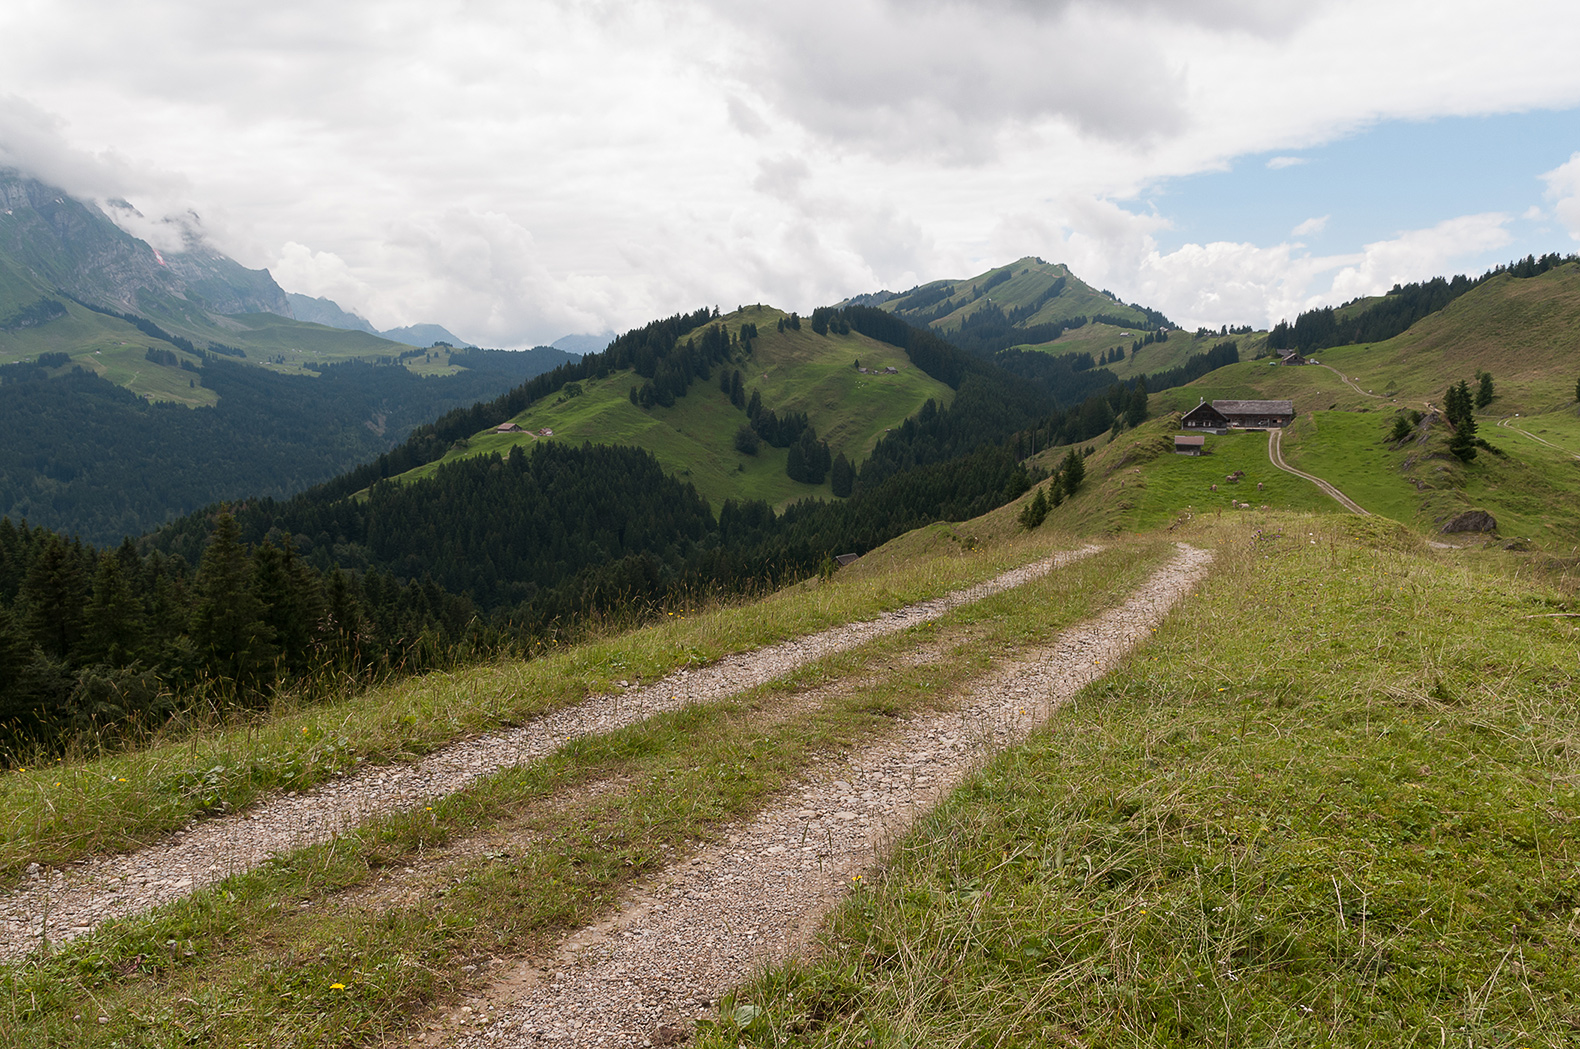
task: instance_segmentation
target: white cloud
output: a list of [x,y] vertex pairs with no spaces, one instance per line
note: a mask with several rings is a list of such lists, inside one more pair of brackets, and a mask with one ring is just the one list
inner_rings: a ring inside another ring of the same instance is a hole
[[1499,213],[1487,213],[1448,219],[1426,229],[1405,232],[1392,239],[1366,244],[1357,262],[1341,269],[1334,275],[1330,289],[1323,298],[1327,301],[1342,301],[1357,297],[1384,293],[1396,283],[1415,281],[1446,274],[1458,260],[1474,257],[1505,246],[1513,239],[1506,228],[1511,216]]
[[1316,217],[1309,218],[1295,226],[1291,231],[1291,236],[1300,237],[1321,233],[1326,227],[1331,217],[1329,214]]
[[1279,170],[1308,163],[1308,158],[1285,155],[1271,157],[1266,163],[1266,167],[1271,170]]
[[[1271,165],[1378,120],[1512,111],[1580,102],[1580,68],[1567,54],[1580,29],[1580,9],[1560,0],[1530,0],[1519,16],[1489,23],[1469,0],[1320,0],[916,0],[661,0],[395,0],[243,5],[66,0],[0,7],[0,158],[96,200],[123,196],[136,205],[149,236],[202,234],[249,266],[270,266],[290,290],[332,295],[382,326],[433,320],[478,340],[523,346],[575,330],[621,329],[697,304],[769,301],[802,310],[861,291],[965,273],[1027,253],[1070,262],[1077,272],[1141,302],[1154,286],[1183,315],[1241,321],[1305,300],[1316,277],[1286,246],[1209,243],[1159,256],[1150,242],[1169,215],[1123,215],[1140,190],[1180,175],[1226,169],[1236,157],[1273,155]],[[1395,239],[1377,232],[1344,263],[1357,287],[1393,271],[1372,248]],[[1560,221],[1580,232],[1580,191],[1564,165],[1547,180]]]
[[1554,211],[1558,220],[1574,239],[1580,239],[1580,152],[1576,152],[1565,164],[1541,175],[1541,179],[1547,184],[1546,197],[1554,202]]

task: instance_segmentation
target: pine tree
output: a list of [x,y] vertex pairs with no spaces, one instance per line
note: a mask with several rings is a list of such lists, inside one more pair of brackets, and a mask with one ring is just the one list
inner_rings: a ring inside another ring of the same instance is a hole
[[103,556],[96,573],[91,597],[84,612],[83,633],[79,649],[79,661],[88,664],[102,663],[122,668],[143,658],[146,631],[143,607],[123,569],[119,556]]
[[239,540],[239,529],[230,513],[220,513],[196,578],[197,601],[191,625],[191,637],[209,672],[234,684],[240,690],[251,691],[264,681],[275,655],[272,631],[264,621],[265,607],[251,587],[251,562]]
[[1071,448],[1062,463],[1060,470],[1064,492],[1067,497],[1073,497],[1079,489],[1084,480],[1085,471],[1083,458],[1075,448]]
[[1019,521],[1023,527],[1029,530],[1035,529],[1043,523],[1049,511],[1049,506],[1047,498],[1042,488],[1038,488],[1033,498],[1024,505],[1019,515]]
[[1484,371],[1479,374],[1479,383],[1475,398],[1475,406],[1480,409],[1489,406],[1495,395],[1493,379],[1490,373]]
[[1471,462],[1476,456],[1476,424],[1474,419],[1472,397],[1466,382],[1462,380],[1446,392],[1444,413],[1454,430],[1449,443],[1449,451],[1465,462]]
[[849,497],[852,493],[854,485],[855,472],[853,467],[842,450],[834,459],[830,469],[830,480],[833,494],[837,497],[844,498]]
[[261,618],[271,632],[283,663],[292,673],[304,673],[309,669],[310,657],[324,613],[324,603],[320,578],[296,553],[288,539],[283,547],[268,543],[258,547],[253,559],[252,587],[264,606]]
[[25,715],[28,711],[15,709],[11,704],[19,691],[24,670],[31,658],[33,645],[22,625],[4,606],[0,606],[0,721],[8,722]]
[[25,624],[37,644],[53,659],[64,662],[71,656],[81,637],[82,619],[88,588],[78,549],[68,546],[60,536],[50,532],[41,550],[36,552],[19,594],[21,606],[26,609]]
[[804,451],[801,442],[797,441],[789,445],[786,466],[786,475],[796,482],[808,483]]

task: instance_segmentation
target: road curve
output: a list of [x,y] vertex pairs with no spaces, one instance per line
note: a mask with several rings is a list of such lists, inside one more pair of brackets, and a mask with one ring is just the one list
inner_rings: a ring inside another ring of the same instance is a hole
[[1511,424],[1510,418],[1499,419],[1499,426],[1520,434],[1561,453],[1566,454],[1575,459],[1580,460],[1580,454],[1576,454],[1538,436]]
[[[1329,365],[1319,363],[1319,366],[1332,372],[1359,394],[1377,399],[1383,399],[1384,395],[1379,395],[1363,389],[1353,380],[1337,369]],[[1299,471],[1289,471],[1297,473]],[[1363,513],[1366,511],[1357,511]]]
[[1279,469],[1310,481],[1350,511],[1363,516],[1371,516],[1370,512],[1352,500],[1327,481],[1289,466],[1282,457],[1281,448],[1282,429],[1275,427],[1269,429],[1269,443],[1268,450],[1271,463]]

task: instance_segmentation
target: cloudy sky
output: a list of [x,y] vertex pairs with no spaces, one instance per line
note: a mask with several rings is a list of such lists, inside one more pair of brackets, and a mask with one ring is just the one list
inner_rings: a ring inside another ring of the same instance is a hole
[[483,345],[528,346],[571,333],[621,329],[694,306],[762,301],[804,311],[855,293],[971,274],[1027,254],[1069,263],[1081,277],[1189,325],[1258,324],[1437,273],[1472,272],[1529,252],[1576,251],[1580,223],[1580,5],[1563,0],[1117,0],[663,0],[459,0],[232,3],[11,0],[0,7],[0,166],[16,166],[85,197],[127,197],[151,218],[196,213],[210,242],[248,265],[268,267],[286,290],[331,297],[383,327],[431,320]]

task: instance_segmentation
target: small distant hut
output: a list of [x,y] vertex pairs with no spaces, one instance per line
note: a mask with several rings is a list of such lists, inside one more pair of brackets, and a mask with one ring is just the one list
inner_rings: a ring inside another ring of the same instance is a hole
[[1309,359],[1304,356],[1297,351],[1291,351],[1281,356],[1278,363],[1282,365],[1295,366],[1303,366],[1311,363]]
[[844,554],[835,555],[834,560],[841,567],[847,566],[855,561],[861,556],[855,553],[846,553]]
[[514,422],[507,422],[497,426],[494,432],[503,433],[519,433],[524,432],[523,427]]
[[1174,449],[1176,454],[1199,456],[1204,454],[1205,436],[1200,434],[1194,435],[1177,435],[1174,440]]

